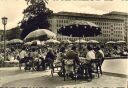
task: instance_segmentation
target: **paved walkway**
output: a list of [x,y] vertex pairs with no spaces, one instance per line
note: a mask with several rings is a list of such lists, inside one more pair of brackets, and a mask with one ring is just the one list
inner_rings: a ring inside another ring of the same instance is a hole
[[103,71],[108,72],[115,73],[128,75],[128,69],[127,71],[128,65],[128,59],[109,59],[111,60],[106,60],[103,62],[102,69]]
[[25,72],[24,70],[20,71],[18,68],[14,67],[10,68],[0,68],[0,87],[35,87],[52,88],[92,88],[92,87],[96,88],[100,87],[99,88],[107,87],[112,88],[128,88],[128,87],[126,87],[127,78],[116,77],[114,76],[104,75],[99,78],[96,78],[91,81],[92,82],[87,82],[83,80],[77,80],[76,82],[72,80],[68,79],[70,80],[63,81],[63,78],[59,77],[55,72],[54,77],[51,77],[50,70],[38,72]]

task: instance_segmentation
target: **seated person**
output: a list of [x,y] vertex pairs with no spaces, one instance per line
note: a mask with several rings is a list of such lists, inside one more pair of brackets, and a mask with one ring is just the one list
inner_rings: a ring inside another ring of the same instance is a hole
[[86,63],[89,63],[92,59],[96,59],[95,54],[95,52],[91,46],[87,46],[87,53],[85,58],[83,59],[86,59],[82,62]]
[[54,63],[56,66],[62,66],[62,60],[64,60],[66,55],[65,54],[65,48],[61,48],[59,53],[57,54],[57,58]]
[[92,67],[94,67],[94,65],[90,64],[90,61],[94,59],[96,59],[95,54],[95,52],[91,46],[87,46],[87,49],[88,51],[86,55],[86,61],[85,66],[89,67],[88,68],[88,72],[89,78],[93,79],[92,78]]
[[99,64],[102,64],[104,60],[104,52],[99,48],[101,47],[97,47],[94,49],[96,53],[95,52],[96,59],[100,59],[101,63]]
[[74,62],[76,62],[76,64],[79,64],[79,60],[78,55],[76,51],[76,47],[74,47],[76,46],[72,47],[72,49],[66,52],[68,53],[66,53],[65,66],[66,74],[68,74],[72,73],[74,69],[74,64],[75,66]]

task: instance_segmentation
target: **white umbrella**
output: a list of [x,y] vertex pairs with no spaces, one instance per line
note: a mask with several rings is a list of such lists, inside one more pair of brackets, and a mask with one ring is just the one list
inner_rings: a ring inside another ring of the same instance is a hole
[[31,45],[35,43],[37,45],[44,45],[44,41],[34,40],[30,42],[27,42],[23,45]]
[[127,43],[124,41],[117,41],[117,43]]
[[28,42],[24,43],[24,45],[31,45],[33,43],[31,42]]
[[105,43],[108,44],[112,44],[117,43],[113,41],[109,41]]
[[80,40],[76,40],[75,43],[86,43],[88,42],[82,39]]
[[39,29],[37,30],[36,30],[30,33],[26,36],[24,40],[36,40],[34,39],[38,40],[36,39],[41,40],[54,39],[56,38],[56,34],[52,32],[47,29]]
[[69,40],[62,40],[63,43],[73,43]]
[[23,40],[19,39],[13,39],[9,41],[8,44],[22,44],[23,42]]
[[59,41],[52,39],[50,39],[45,42],[47,43],[61,43]]
[[94,40],[90,40],[86,43],[100,43],[98,41]]

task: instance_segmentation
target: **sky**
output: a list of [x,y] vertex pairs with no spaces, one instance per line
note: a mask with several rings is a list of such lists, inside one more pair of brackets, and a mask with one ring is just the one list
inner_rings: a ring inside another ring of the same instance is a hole
[[[113,11],[126,12],[128,13],[128,0],[48,0],[48,2],[47,7],[52,10],[53,10],[53,12],[65,11],[72,12],[86,13],[97,14],[101,14],[99,15]],[[6,16],[8,19],[8,21],[6,29],[9,29],[17,26],[17,23],[21,21],[23,17],[23,13],[22,15],[23,10],[27,7],[27,5],[25,1],[26,0],[0,0],[0,18]],[[2,24],[1,19],[0,20],[0,30],[4,29]]]

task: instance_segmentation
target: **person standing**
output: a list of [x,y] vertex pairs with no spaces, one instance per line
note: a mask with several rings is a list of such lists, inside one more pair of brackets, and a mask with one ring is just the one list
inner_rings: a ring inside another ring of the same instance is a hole
[[22,62],[23,63],[25,63],[25,60],[27,56],[27,54],[25,50],[25,48],[22,48],[21,52],[19,54],[19,67],[21,71]]
[[45,58],[46,66],[52,67],[50,66],[52,66],[55,59],[55,55],[52,49],[49,49],[48,53],[47,53]]
[[37,70],[33,67],[35,66],[38,59],[38,53],[35,48],[32,48],[32,49],[29,55],[31,64],[32,70],[32,71]]

